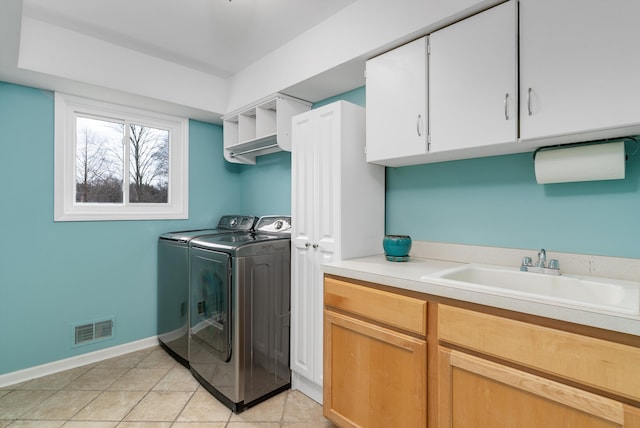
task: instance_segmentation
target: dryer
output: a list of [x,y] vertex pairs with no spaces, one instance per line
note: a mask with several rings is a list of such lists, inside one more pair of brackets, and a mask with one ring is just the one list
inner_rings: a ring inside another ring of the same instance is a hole
[[266,216],[259,219],[253,233],[201,236],[191,241],[190,315],[191,319],[189,339],[191,371],[198,381],[217,398],[235,412],[240,412],[290,387],[289,351],[290,329],[290,240],[291,218],[287,216]]
[[157,319],[159,344],[172,356],[183,365],[189,367],[188,347],[189,275],[189,242],[197,236],[251,231],[257,218],[253,216],[239,215],[224,215],[219,220],[216,228],[170,232],[161,235],[158,240],[157,257]]

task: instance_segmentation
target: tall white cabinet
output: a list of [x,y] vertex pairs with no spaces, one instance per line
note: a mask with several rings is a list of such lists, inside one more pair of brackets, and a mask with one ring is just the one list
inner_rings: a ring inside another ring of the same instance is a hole
[[382,253],[382,242],[384,231],[384,197],[385,184],[384,167],[365,163],[365,109],[342,100],[293,117],[292,122],[292,235],[291,354],[292,386],[321,403],[322,399],[323,333],[322,329],[323,289],[323,274],[321,265],[339,260]]

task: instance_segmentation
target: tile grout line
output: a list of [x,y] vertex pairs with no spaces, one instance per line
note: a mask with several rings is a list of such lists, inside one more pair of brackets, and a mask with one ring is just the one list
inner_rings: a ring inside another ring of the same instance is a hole
[[[72,421],[74,416],[75,416],[79,413],[86,408],[99,397],[103,395],[106,392],[110,390],[108,389],[115,384],[133,369],[138,367],[139,361],[135,366],[131,367],[126,367],[127,370],[125,371],[111,383],[103,389],[100,392],[95,398],[88,403],[81,409],[65,421],[65,424],[70,421]],[[122,421],[122,418],[118,421],[107,421],[110,422],[115,422],[119,425]],[[136,403],[132,408],[139,404],[141,399],[136,402]],[[92,369],[90,369],[85,372],[86,373]],[[99,368],[99,365],[94,368]],[[143,397],[147,395],[144,393]],[[145,359],[143,358],[141,361]]]
[[286,392],[286,394],[283,407],[282,412],[279,423],[279,426],[282,427],[284,423],[284,418],[286,411],[287,406],[290,396],[291,389],[289,388]]
[[[100,393],[96,397],[75,413],[72,416],[65,420],[62,426],[68,422],[73,422],[72,418],[75,416],[106,392],[125,392],[136,391],[134,390],[110,390],[110,388],[134,369],[147,369],[144,367],[138,367],[148,355],[147,355],[131,367],[108,367],[104,369],[116,369],[120,368],[127,369],[122,374],[102,390],[85,390],[88,391],[95,391]],[[144,393],[124,416],[118,420],[108,420],[103,422],[115,422],[119,426],[129,414],[153,389],[171,370],[175,367],[176,363],[174,363],[161,378],[148,389],[146,391],[142,390]],[[72,384],[75,380],[65,385],[57,391],[74,391],[72,390],[63,389]],[[95,368],[99,368],[99,364],[97,366],[90,368],[82,373],[84,374]],[[88,423],[92,421],[84,421]],[[50,397],[45,400],[46,402]]]
[[[172,422],[171,421],[171,426],[175,425],[174,424],[179,422],[178,420],[186,408],[193,399],[199,387],[199,383],[195,390],[191,391],[191,394],[189,398],[182,407],[176,415]],[[160,379],[156,384],[160,382]],[[163,376],[162,380],[165,377]],[[167,372],[168,376],[169,372]],[[186,369],[189,370],[190,372],[190,369]]]
[[[105,392],[120,379],[124,377],[126,373],[127,373],[132,369],[130,368],[124,372],[111,383],[103,389],[97,391],[101,391],[95,397],[84,406],[68,418],[66,420],[61,427],[65,425],[67,422],[72,421],[73,417],[78,414],[101,396]],[[93,369],[89,369],[83,373],[83,374],[88,372]],[[74,382],[70,382],[67,386]]]
[[[172,365],[168,369],[166,373],[151,386],[145,392],[129,410],[122,417],[117,423],[116,427],[126,422],[125,420],[127,417],[153,390],[161,381],[165,377],[175,368],[178,363],[174,361]],[[129,369],[130,372],[133,369],[145,369],[145,367],[138,367],[151,353],[144,358],[137,362],[135,366]],[[176,417],[181,413],[183,409],[182,408]],[[175,421],[171,422],[172,426]],[[139,422],[137,421],[130,421],[133,422]]]

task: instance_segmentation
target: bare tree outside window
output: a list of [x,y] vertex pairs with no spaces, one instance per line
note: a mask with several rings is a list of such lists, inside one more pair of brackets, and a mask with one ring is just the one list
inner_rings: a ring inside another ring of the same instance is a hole
[[122,179],[123,175],[123,166],[121,153],[123,140],[122,125],[112,122],[82,117],[77,117],[76,154],[76,202],[83,203],[122,203],[123,197]]
[[[123,203],[125,186],[128,186],[128,203],[167,203],[169,182],[169,131],[135,124],[129,124],[82,117],[78,117],[76,125],[76,203]],[[128,156],[128,180],[123,184],[123,179],[126,175],[125,167]],[[123,143],[128,136],[129,143],[126,147]]]
[[168,199],[169,149],[169,131],[131,124],[129,128],[130,154],[130,182],[129,203],[166,203]]

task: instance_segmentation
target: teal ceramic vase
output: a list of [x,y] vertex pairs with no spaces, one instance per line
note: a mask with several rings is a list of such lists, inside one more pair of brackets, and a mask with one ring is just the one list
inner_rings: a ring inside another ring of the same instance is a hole
[[410,235],[385,235],[383,242],[383,247],[387,261],[403,262],[408,260],[412,242]]

